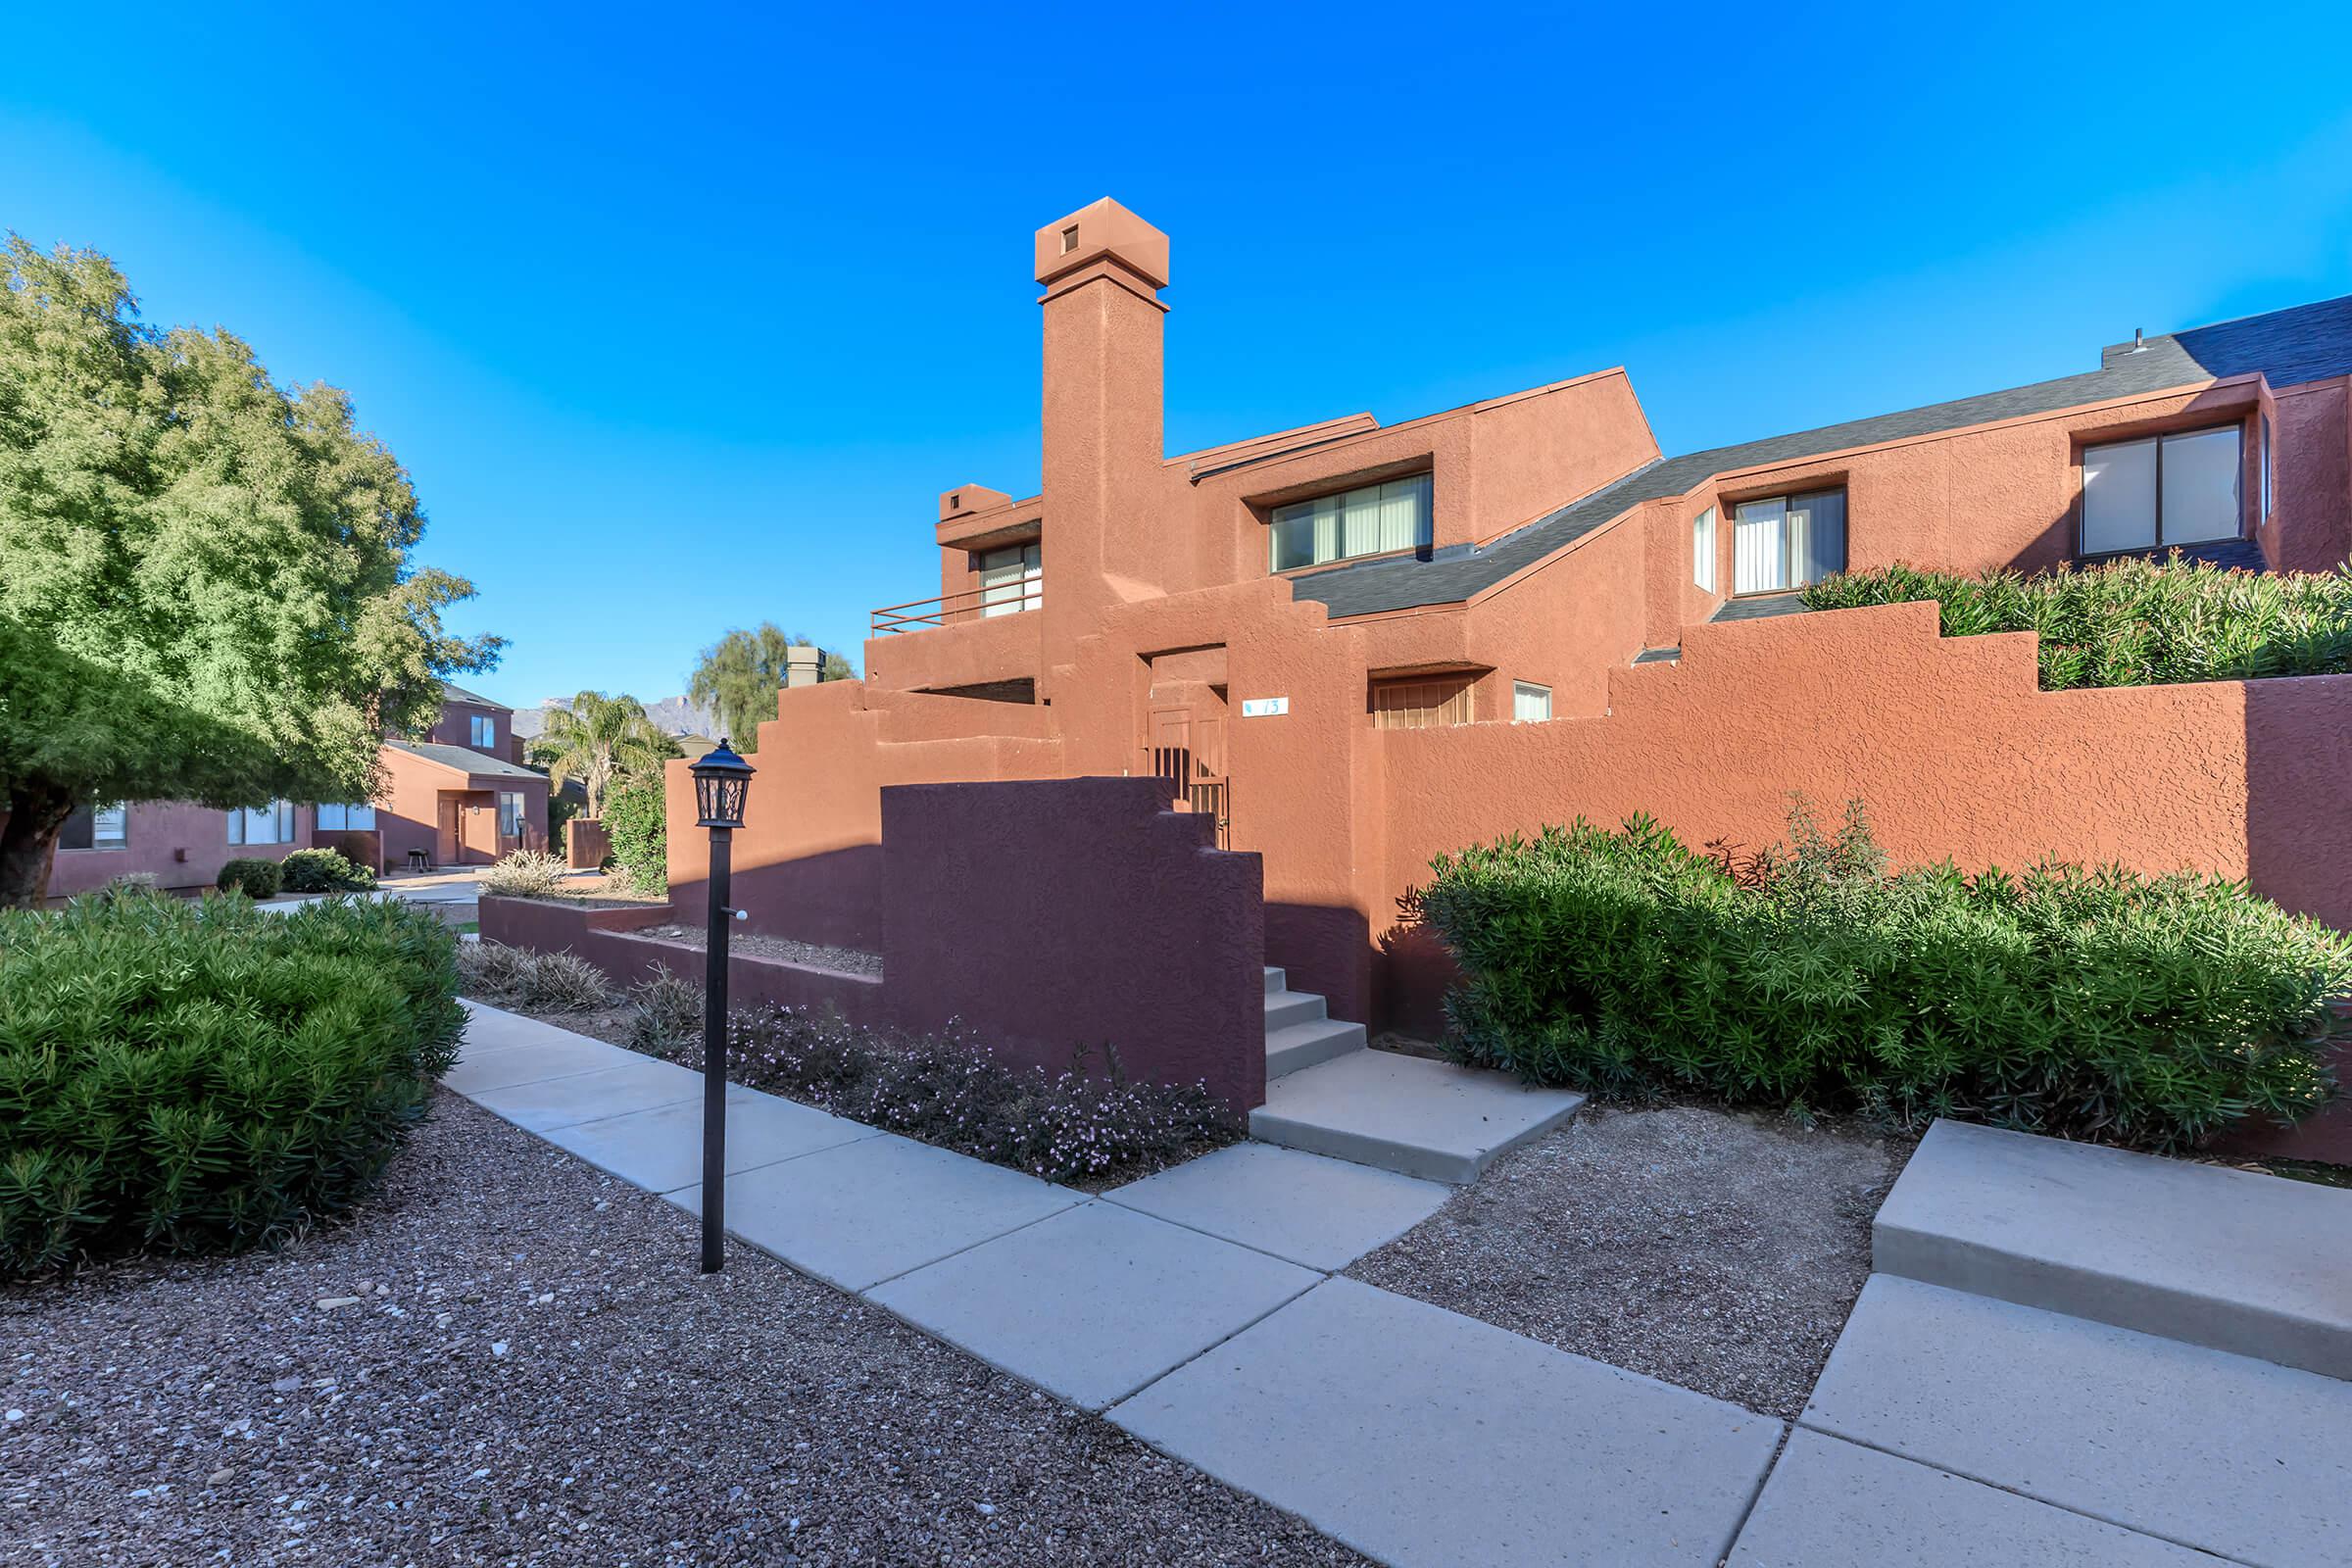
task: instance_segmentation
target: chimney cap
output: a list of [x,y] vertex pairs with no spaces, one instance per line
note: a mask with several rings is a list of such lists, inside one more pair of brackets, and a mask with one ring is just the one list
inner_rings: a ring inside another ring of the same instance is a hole
[[981,513],[1009,505],[1012,499],[1004,492],[982,485],[967,483],[940,493],[939,520],[944,522],[957,516]]
[[1036,280],[1046,285],[1108,257],[1157,289],[1169,281],[1169,236],[1107,196],[1035,231]]

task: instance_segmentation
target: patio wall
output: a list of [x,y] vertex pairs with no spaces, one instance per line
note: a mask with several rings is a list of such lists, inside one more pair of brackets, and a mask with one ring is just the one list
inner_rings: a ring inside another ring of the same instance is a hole
[[[1078,1051],[1111,1046],[1133,1079],[1202,1084],[1238,1112],[1264,1101],[1262,878],[1258,858],[1213,850],[1208,819],[1167,810],[1163,789],[1152,779],[1090,778],[884,788],[878,875],[883,977],[854,974],[739,952],[730,953],[731,1001],[832,1008],[853,1022],[933,1032],[954,1023],[1004,1060],[1061,1070]],[[704,918],[701,887],[671,906],[599,909],[561,903],[483,898],[478,914],[482,939],[547,951],[574,951],[625,986],[663,966],[700,976],[701,951],[636,934],[649,926]]]

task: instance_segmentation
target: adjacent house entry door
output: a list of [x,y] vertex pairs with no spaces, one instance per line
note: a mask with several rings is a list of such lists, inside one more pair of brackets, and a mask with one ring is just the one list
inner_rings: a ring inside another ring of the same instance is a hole
[[461,814],[462,805],[460,798],[453,794],[443,793],[438,798],[438,843],[437,863],[444,866],[458,865],[462,859]]

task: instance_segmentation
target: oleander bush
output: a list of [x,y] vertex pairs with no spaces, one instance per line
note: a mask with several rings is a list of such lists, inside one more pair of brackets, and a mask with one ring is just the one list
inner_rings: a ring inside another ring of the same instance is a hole
[[344,1211],[361,1197],[426,1108],[434,1082],[454,1059],[464,1019],[456,998],[455,936],[429,912],[399,904],[321,904],[279,914],[236,900],[79,899],[58,911],[0,910],[0,1277],[37,1276],[87,1259],[136,1251],[202,1252],[268,1243]]
[[2162,684],[2352,671],[2352,574],[2252,573],[2187,560],[2176,553],[2162,562],[2128,559],[2027,577],[2011,570],[1967,576],[1901,565],[1832,575],[1802,589],[1803,602],[1812,609],[1838,609],[1928,600],[1937,601],[1943,636],[2030,630],[2039,634],[2039,684],[2046,689]]
[[294,893],[326,893],[368,891],[377,887],[377,877],[371,868],[354,862],[337,851],[329,849],[304,849],[289,854],[281,864],[283,890]]
[[1583,821],[1438,858],[1418,910],[1455,954],[1466,977],[1447,998],[1451,1045],[1461,1060],[1618,1095],[1693,1094],[1796,1112],[1855,1111],[1908,1126],[1941,1114],[2163,1152],[2189,1148],[2243,1120],[2293,1123],[2335,1096],[2326,1049],[2332,1000],[2352,994],[2352,941],[2217,877],[2058,864],[1968,875],[1947,864],[1889,871],[1856,804],[1837,829],[1820,828],[1800,798],[1791,813],[1791,843],[1749,856],[1695,853],[1644,815],[1611,833]]
[[[770,1005],[736,1011],[728,1027],[729,1081],[786,1096],[842,1115],[1051,1180],[1097,1183],[1150,1173],[1236,1140],[1241,1132],[1232,1115],[1200,1085],[1173,1086],[1129,1081],[1109,1049],[1101,1052],[1102,1072],[1089,1072],[1084,1052],[1062,1072],[1002,1064],[957,1032],[915,1037],[856,1026],[827,1011]],[[703,1046],[699,1028],[657,1054],[700,1071]]]
[[236,858],[225,861],[217,877],[217,886],[223,891],[241,892],[257,901],[274,897],[281,889],[283,872],[277,861],[254,858]]
[[515,1010],[558,1013],[599,1010],[613,1004],[612,987],[604,972],[588,960],[570,952],[545,953],[495,942],[461,943],[457,959],[462,991],[471,998]]
[[615,782],[604,805],[603,820],[609,835],[611,860],[630,890],[650,898],[667,897],[666,868],[665,801],[662,779],[657,774],[651,777],[633,776]]
[[550,898],[561,894],[568,867],[563,859],[550,854],[525,850],[511,853],[480,872],[479,885],[482,892],[496,896],[522,898]]

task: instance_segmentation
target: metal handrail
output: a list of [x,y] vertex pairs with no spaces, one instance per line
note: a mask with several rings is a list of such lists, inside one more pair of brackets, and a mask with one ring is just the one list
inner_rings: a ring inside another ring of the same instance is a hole
[[976,589],[871,611],[870,635],[879,636],[903,633],[1004,614],[1035,611],[1043,602],[1043,577]]

